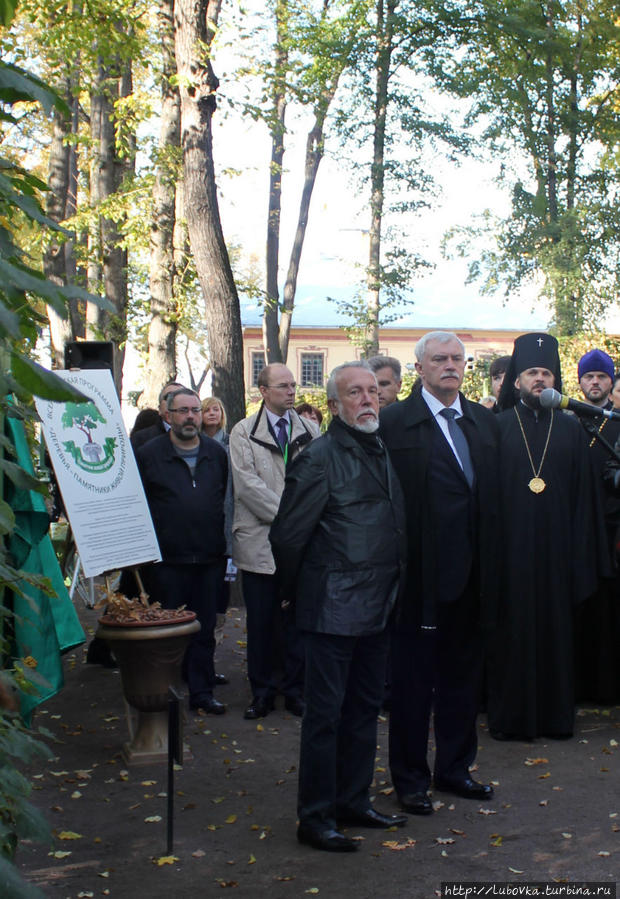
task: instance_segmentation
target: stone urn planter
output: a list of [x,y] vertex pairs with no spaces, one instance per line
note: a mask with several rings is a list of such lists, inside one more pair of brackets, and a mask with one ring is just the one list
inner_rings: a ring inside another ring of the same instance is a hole
[[128,764],[168,762],[168,723],[169,687],[181,687],[181,668],[185,649],[192,635],[201,628],[194,613],[183,608],[175,610],[162,609],[159,604],[147,605],[145,596],[140,600],[128,600],[117,595],[117,601],[108,602],[106,612],[100,619],[96,636],[108,642],[119,664],[124,696],[128,704],[135,712],[133,716],[128,715],[130,739],[123,747],[123,757]]

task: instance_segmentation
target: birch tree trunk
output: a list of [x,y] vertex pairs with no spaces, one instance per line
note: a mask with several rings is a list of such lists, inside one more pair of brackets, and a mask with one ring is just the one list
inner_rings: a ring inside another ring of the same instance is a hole
[[364,342],[364,354],[368,357],[379,354],[379,330],[381,271],[381,237],[384,200],[385,142],[389,90],[390,68],[393,49],[393,14],[398,4],[398,0],[377,0],[377,25],[378,45],[376,69],[376,81],[373,120],[373,159],[371,169],[371,221],[369,235],[369,251],[367,317]]
[[279,296],[278,278],[279,272],[279,243],[280,233],[286,101],[286,74],[288,63],[287,38],[287,17],[288,13],[286,0],[276,0],[276,44],[274,50],[275,60],[270,131],[272,144],[270,168],[266,255],[266,300],[263,317],[263,340],[267,363],[283,362],[278,336]]
[[177,169],[176,150],[180,145],[180,100],[178,88],[170,81],[176,72],[174,50],[174,0],[160,0],[158,16],[161,37],[162,59],[161,88],[161,115],[158,162],[153,197],[153,212],[150,241],[150,269],[149,273],[151,321],[148,332],[148,358],[145,387],[142,399],[144,405],[157,408],[159,394],[163,386],[176,377],[176,320],[174,243]]

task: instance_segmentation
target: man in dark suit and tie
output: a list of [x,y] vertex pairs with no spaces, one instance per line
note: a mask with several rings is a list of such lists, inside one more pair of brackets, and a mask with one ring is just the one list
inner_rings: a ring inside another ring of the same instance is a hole
[[394,630],[392,648],[392,704],[390,726],[390,763],[393,782],[402,809],[414,814],[431,814],[431,771],[427,759],[430,718],[434,712],[435,755],[433,778],[435,789],[478,800],[492,798],[492,786],[474,781],[469,772],[477,751],[476,719],[480,697],[482,669],[482,625],[495,599],[497,576],[497,549],[499,545],[498,436],[496,417],[481,405],[470,402],[459,392],[465,369],[464,345],[454,333],[437,331],[426,334],[416,346],[416,369],[422,382],[407,399],[382,410],[380,431],[403,489],[408,527],[408,561],[407,582],[400,618]]

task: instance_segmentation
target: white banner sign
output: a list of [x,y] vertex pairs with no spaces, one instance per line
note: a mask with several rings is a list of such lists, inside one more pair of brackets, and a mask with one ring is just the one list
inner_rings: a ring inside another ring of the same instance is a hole
[[117,393],[109,370],[81,370],[77,371],[56,371],[58,375],[81,391],[90,400],[82,402],[53,402],[36,398],[36,407],[41,420],[49,453],[86,577],[92,577],[107,571],[162,559],[134,456],[123,422]]

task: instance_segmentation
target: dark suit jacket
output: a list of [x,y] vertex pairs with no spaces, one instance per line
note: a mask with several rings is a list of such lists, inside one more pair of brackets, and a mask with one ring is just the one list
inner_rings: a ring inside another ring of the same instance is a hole
[[144,445],[151,440],[167,433],[163,420],[161,419],[158,423],[138,431],[131,435],[130,440],[132,446],[134,450]]
[[[449,528],[451,510],[441,510],[441,527],[436,527],[430,511],[433,507],[429,474],[431,455],[438,427],[420,391],[416,389],[406,400],[388,407],[380,413],[380,433],[387,447],[404,494],[407,520],[408,558],[407,580],[403,606],[404,621],[415,625],[434,626],[437,597],[437,565],[450,565],[451,558],[459,556],[460,548],[458,527]],[[496,417],[481,405],[469,402],[461,393],[463,416],[458,422],[467,437],[476,478],[472,508],[474,535],[472,569],[475,573],[485,624],[492,624],[497,594],[500,536],[498,427]]]

